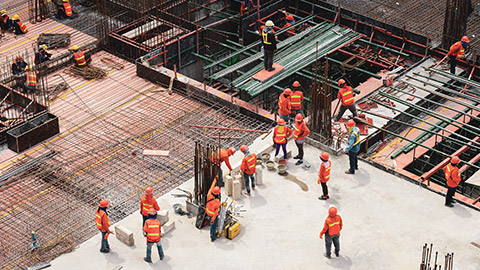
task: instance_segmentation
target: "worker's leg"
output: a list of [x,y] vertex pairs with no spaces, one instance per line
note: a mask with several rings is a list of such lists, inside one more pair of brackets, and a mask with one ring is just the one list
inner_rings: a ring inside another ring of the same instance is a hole
[[146,256],[144,259],[145,261],[150,262],[151,262],[151,250],[154,243],[152,242],[148,242],[147,240]]
[[346,111],[346,107],[345,107],[342,105],[340,105],[340,108],[338,113],[334,118],[334,120],[335,122],[340,120],[343,115],[345,112]]
[[278,155],[280,147],[280,144],[275,143],[275,157]]
[[354,174],[355,172],[355,163],[356,153],[352,152],[354,151],[349,151],[348,153],[349,157],[349,161],[350,167],[349,169],[350,173]]
[[452,203],[454,194],[456,190],[456,188],[452,188],[448,186],[447,185],[448,192],[447,190],[446,201],[445,205],[447,205],[447,206],[451,204]]
[[220,174],[219,181],[220,179],[219,186],[219,187],[223,187],[224,186],[223,177],[223,170],[221,168],[221,163],[220,165]]
[[106,243],[105,239],[106,231],[102,231],[101,234],[101,247],[100,251],[105,251],[106,249]]
[[161,243],[161,239],[160,241],[156,242],[157,247],[160,259],[161,260],[163,260],[164,256],[163,248]]
[[255,173],[251,174],[250,175],[251,182],[252,188],[254,191],[255,189]]
[[279,117],[285,121],[287,124],[288,120],[288,116],[286,115],[279,114]]
[[265,50],[263,50],[264,54],[264,66],[265,70],[268,70],[268,60],[267,51]]
[[321,182],[322,189],[324,198],[328,197],[328,190],[327,183]]
[[287,159],[287,156],[286,143],[282,144],[281,144],[284,155],[284,159]]
[[353,115],[353,117],[356,117],[357,115],[357,111],[354,103],[353,105],[347,106],[348,110],[350,110],[350,111]]
[[145,225],[145,223],[148,218],[148,216],[142,215],[143,222],[142,225],[143,223],[142,228],[142,230]]
[[250,194],[250,174],[244,173],[243,176],[244,174],[245,185],[247,193]]
[[275,70],[273,69],[273,65],[274,53],[273,51],[267,51],[268,59],[268,63],[267,61],[268,66],[268,70],[271,71]]
[[455,74],[456,62],[457,62],[456,60],[456,56],[450,56],[450,72],[453,74]]
[[331,254],[331,250],[332,238],[328,233],[328,231],[325,235],[325,239],[326,253],[327,257],[330,258]]
[[355,170],[358,170],[358,152],[357,152],[355,153],[354,154],[354,162],[355,168],[354,166]]
[[332,237],[333,243],[335,247],[335,254],[338,258],[340,249],[340,244],[339,240],[340,234],[338,234]]
[[211,240],[212,242],[216,240],[217,225],[218,221],[218,216],[211,225],[210,228],[210,234]]

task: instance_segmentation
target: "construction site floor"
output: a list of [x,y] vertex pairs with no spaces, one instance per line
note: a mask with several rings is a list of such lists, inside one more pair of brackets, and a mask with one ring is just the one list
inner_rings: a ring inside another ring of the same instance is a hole
[[[243,196],[238,202],[246,211],[240,219],[241,232],[233,241],[223,237],[212,243],[209,237],[209,227],[199,230],[194,227],[195,219],[174,214],[172,205],[181,201],[185,208],[185,199],[171,197],[172,191],[158,199],[161,209],[168,209],[170,220],[175,220],[175,229],[161,239],[166,257],[161,262],[155,249],[152,254],[153,264],[143,262],[146,244],[141,232],[142,219],[138,211],[118,223],[134,233],[135,245],[129,248],[114,237],[109,238],[112,251],[108,254],[100,253],[100,233],[79,246],[74,252],[64,255],[53,261],[51,269],[201,269],[417,269],[421,261],[423,244],[433,243],[433,256],[439,251],[439,261],[443,262],[446,253],[454,252],[455,269],[480,269],[480,249],[470,243],[480,243],[480,212],[458,203],[452,209],[444,206],[445,197],[360,161],[356,175],[345,175],[349,160],[346,155],[331,158],[332,164],[331,179],[328,184],[330,199],[326,201],[317,200],[321,193],[321,186],[316,183],[320,150],[308,145],[305,149],[305,159],[312,167],[308,170],[303,166],[295,166],[293,158],[288,160],[288,171],[308,186],[308,191],[303,191],[299,185],[274,172],[263,170],[263,185],[258,186],[251,197]],[[327,259],[323,255],[326,246],[319,236],[330,204],[337,205],[344,224],[340,239],[341,245],[340,258]],[[272,141],[268,138],[262,141],[258,138],[250,150],[262,149]],[[239,165],[242,155],[238,151],[232,159],[234,167]],[[185,189],[192,190],[193,184],[192,179],[180,186]],[[296,156],[297,150],[292,140],[288,146]],[[95,226],[93,214],[91,226]]]

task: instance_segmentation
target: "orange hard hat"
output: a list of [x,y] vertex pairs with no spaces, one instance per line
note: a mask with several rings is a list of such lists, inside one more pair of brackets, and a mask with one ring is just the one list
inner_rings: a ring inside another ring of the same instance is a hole
[[452,156],[451,163],[456,164],[457,164],[461,161],[460,160],[458,156],[454,156],[453,158]]
[[219,195],[220,193],[220,188],[217,186],[215,186],[212,191],[213,194],[215,195]]
[[286,95],[291,95],[292,94],[292,90],[290,88],[286,88],[283,93]]
[[99,207],[100,206],[102,208],[104,208],[110,206],[109,202],[106,200],[101,200],[100,203]]
[[347,82],[343,79],[341,79],[338,81],[338,85],[341,86]]
[[293,15],[290,14],[286,16],[286,19],[289,20],[293,21],[294,19]]
[[468,43],[470,42],[468,37],[467,36],[463,36],[461,39],[461,41]]
[[300,83],[298,81],[294,81],[292,85],[294,87],[300,87]]
[[148,215],[155,215],[156,213],[155,209],[154,208],[150,208],[148,211]]
[[327,160],[329,159],[329,154],[326,152],[322,152],[320,156],[322,158],[320,159]]
[[231,155],[235,154],[236,150],[235,147],[231,147],[230,146],[229,151],[231,154],[229,155]]
[[337,214],[337,208],[334,206],[332,206],[330,207],[328,213],[329,211],[329,216],[331,217],[335,217]]
[[240,147],[240,151],[243,152],[249,148],[245,145],[243,145]]
[[278,125],[285,125],[286,123],[284,119],[279,119],[277,122]]
[[356,126],[355,125],[355,121],[352,119],[348,120],[348,122],[346,123],[346,127],[349,128]]
[[147,187],[145,191],[146,196],[147,195],[149,195],[153,194],[153,188],[151,187]]
[[295,118],[297,120],[295,121],[301,122],[303,119],[303,115],[300,113],[298,113]]

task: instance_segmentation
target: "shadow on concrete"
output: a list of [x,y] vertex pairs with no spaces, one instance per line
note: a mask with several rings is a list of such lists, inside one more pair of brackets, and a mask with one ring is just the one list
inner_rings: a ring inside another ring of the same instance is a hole
[[[167,255],[166,254],[163,260],[155,259],[155,258],[153,254],[153,249],[152,251],[152,263],[149,263],[145,262],[145,264],[147,264],[153,269],[172,269],[172,266],[169,265],[168,262],[170,259],[171,258]],[[143,257],[142,260],[143,262]]]
[[452,209],[453,213],[458,216],[462,218],[468,218],[472,217],[472,215],[466,208],[466,207],[458,203],[456,203]]
[[267,204],[267,202],[263,196],[259,194],[257,190],[252,190],[252,195],[250,198],[250,206],[252,209],[257,208],[263,206]]
[[340,253],[340,257],[335,257],[335,255],[331,254],[334,256],[328,262],[329,265],[335,268],[342,269],[351,269],[352,263],[351,259],[347,256],[342,256]]
[[111,263],[116,265],[120,264],[125,261],[123,258],[120,258],[118,253],[113,250],[109,253],[102,253],[107,260]]

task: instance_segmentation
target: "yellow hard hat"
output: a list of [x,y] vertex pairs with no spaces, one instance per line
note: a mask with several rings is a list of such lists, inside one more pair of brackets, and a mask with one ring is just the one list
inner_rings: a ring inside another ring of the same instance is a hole
[[13,15],[12,20],[19,20],[20,18],[18,14],[14,14],[16,15]]
[[0,11],[0,14],[3,15],[7,14],[7,11],[4,9]]
[[39,47],[43,49],[43,50],[47,50],[48,48],[49,47],[45,44],[43,44]]
[[69,2],[69,0],[63,0],[63,2]]
[[72,50],[77,50],[80,48],[76,45],[75,44],[72,48]]

